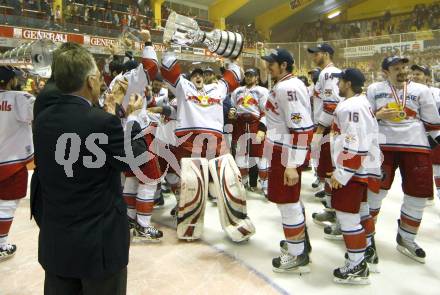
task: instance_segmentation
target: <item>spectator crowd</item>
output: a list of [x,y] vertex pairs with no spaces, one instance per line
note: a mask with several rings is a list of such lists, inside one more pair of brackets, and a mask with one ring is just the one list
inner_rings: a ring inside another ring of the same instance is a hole
[[437,2],[430,5],[420,4],[416,4],[412,12],[405,14],[393,15],[390,11],[386,11],[382,17],[358,21],[341,23],[327,22],[320,18],[318,21],[304,24],[298,28],[291,41],[311,42],[327,40],[348,39],[389,35],[394,34],[440,29],[440,3]]

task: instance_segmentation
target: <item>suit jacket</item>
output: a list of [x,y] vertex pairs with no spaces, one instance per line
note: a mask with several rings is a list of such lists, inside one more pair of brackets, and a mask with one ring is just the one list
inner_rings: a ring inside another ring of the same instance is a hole
[[[43,90],[37,95],[33,110],[33,129],[34,127],[34,123],[38,115],[44,110],[57,102],[62,95],[61,91],[56,87],[53,77],[51,77],[47,82]],[[31,179],[30,190],[31,220],[33,216],[38,226],[40,224],[42,212],[42,207],[43,203],[38,201],[41,200],[41,187],[39,182],[38,173],[38,167],[35,167],[34,172]],[[34,157],[34,162],[36,165],[36,161]]]
[[61,91],[57,88],[53,79],[54,78],[52,78],[47,81],[47,83],[42,91],[37,95],[36,100],[34,104],[34,121],[41,112],[42,111],[51,105],[57,102],[58,98],[62,95]]
[[[39,245],[39,262],[47,272],[65,277],[80,278],[101,278],[119,271],[128,264],[129,234],[126,206],[122,198],[121,183],[121,171],[129,170],[129,166],[115,158],[115,156],[125,156],[124,147],[124,132],[119,118],[100,109],[90,106],[88,102],[79,97],[63,95],[52,105],[41,111],[34,123],[35,158],[38,171],[37,177],[39,189],[30,190],[34,195],[36,190],[38,193],[33,197],[38,208],[43,208],[38,217],[40,226]],[[147,148],[143,137],[132,141],[132,149],[135,156],[144,153]],[[103,141],[93,140],[97,148],[102,149],[104,157],[91,147],[91,142],[86,143],[87,138],[94,133],[104,134],[108,139]],[[69,158],[78,160],[71,164],[71,178],[66,172],[64,166],[57,163]],[[92,168],[87,168],[83,160],[102,161],[102,165]],[[74,140],[62,141],[62,134],[79,138],[80,144]],[[141,130],[138,124],[134,123],[132,137]]]

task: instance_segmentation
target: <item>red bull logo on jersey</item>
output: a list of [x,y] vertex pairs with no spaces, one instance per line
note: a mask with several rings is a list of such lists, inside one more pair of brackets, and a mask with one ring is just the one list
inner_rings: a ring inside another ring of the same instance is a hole
[[187,99],[192,102],[200,106],[204,107],[208,107],[216,104],[220,105],[221,104],[221,100],[219,99],[215,99],[205,95],[206,96],[201,96],[189,96]]
[[256,105],[258,105],[258,102],[250,95],[246,95],[248,96],[243,97],[238,100],[238,104],[243,106],[244,107],[250,107]]
[[277,113],[278,106],[276,102],[273,104],[269,99],[266,103],[265,108],[268,111],[270,111],[274,113],[275,114],[279,115],[278,111]]
[[295,123],[300,123],[302,119],[302,117],[300,113],[295,113],[291,114],[291,120]]
[[1,101],[0,104],[0,111],[8,111],[6,112],[12,111],[12,105],[8,104],[8,102],[6,101]]

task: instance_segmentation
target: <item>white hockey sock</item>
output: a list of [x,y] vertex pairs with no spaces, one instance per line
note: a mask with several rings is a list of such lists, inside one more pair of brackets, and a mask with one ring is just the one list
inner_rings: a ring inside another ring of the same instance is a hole
[[400,223],[398,231],[401,236],[405,239],[414,241],[418,231],[423,215],[424,209],[426,206],[426,198],[422,198],[412,197],[405,194],[403,202],[401,209]]
[[360,223],[360,217],[359,213],[357,214],[336,211],[336,215],[341,227],[341,231],[343,235],[349,258],[351,264],[356,265],[364,259],[364,255],[366,248],[366,241],[365,232],[363,228]]
[[386,196],[388,192],[387,190],[382,190],[382,189],[378,192],[380,193],[375,193],[368,190],[368,202],[370,213],[374,220],[376,221],[378,215],[380,211],[381,205],[383,200]]
[[268,163],[267,159],[263,157],[263,158],[258,159],[259,179],[260,184],[263,192],[266,196],[268,192]]
[[132,219],[136,219],[136,199],[139,182],[137,178],[135,177],[126,177],[125,180],[123,191],[123,195],[125,202],[127,205],[127,215]]
[[157,186],[156,184],[139,184],[138,192],[136,200],[137,221],[142,227],[146,227],[150,225],[153,210],[154,202],[154,196]]
[[437,196],[440,200],[440,165],[433,165],[433,170],[434,180],[436,188],[437,194]]
[[372,244],[372,239],[375,233],[375,225],[372,217],[370,213],[368,202],[361,202],[360,209],[359,213],[361,218],[361,224],[364,228],[367,240],[367,247],[371,246]]
[[300,255],[304,252],[305,232],[305,221],[301,205],[298,201],[297,203],[281,204],[277,205],[281,213],[283,228],[286,240],[288,243],[288,251],[291,255],[296,256]]
[[0,200],[0,248],[3,248],[7,243],[7,239],[11,225],[12,225],[14,214],[18,206],[19,200]]

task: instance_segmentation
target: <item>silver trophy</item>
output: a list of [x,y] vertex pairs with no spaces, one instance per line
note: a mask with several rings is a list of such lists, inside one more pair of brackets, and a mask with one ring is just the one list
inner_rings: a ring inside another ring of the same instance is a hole
[[27,69],[32,74],[38,75],[43,78],[50,78],[52,71],[51,67],[53,58],[53,52],[57,47],[53,41],[49,40],[37,40],[32,42],[23,44],[18,47],[0,54],[0,65],[8,65]]
[[171,43],[186,46],[191,46],[198,43],[201,43],[206,45],[210,51],[226,58],[236,58],[242,53],[244,41],[242,35],[237,33],[219,30],[217,29],[210,32],[205,32],[200,29],[198,24],[194,19],[172,12],[167,21],[164,32],[163,41],[165,43]]

